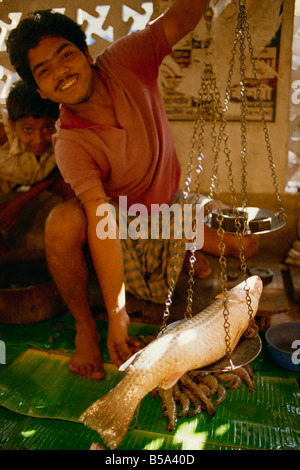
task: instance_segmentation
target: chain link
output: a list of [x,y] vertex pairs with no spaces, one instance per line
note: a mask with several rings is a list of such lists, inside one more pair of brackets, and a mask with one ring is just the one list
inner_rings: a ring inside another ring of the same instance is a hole
[[162,332],[166,329],[168,320],[170,315],[170,308],[172,304],[172,300],[175,287],[175,278],[177,273],[178,259],[178,252],[177,248],[178,244],[178,240],[175,240],[171,242],[175,244],[174,248],[174,252],[172,260],[171,274],[170,279],[170,284],[168,289],[167,298],[165,302],[165,308],[163,314],[163,319],[161,327],[161,332]]
[[[213,12],[211,8],[207,8],[204,14],[208,34],[207,47],[205,50],[204,69],[200,87],[198,91],[198,96],[196,108],[196,116],[194,124],[194,130],[192,138],[192,150],[189,156],[194,158],[197,156],[196,177],[195,183],[194,198],[195,203],[193,217],[193,233],[196,233],[197,226],[196,222],[197,214],[197,202],[200,197],[200,178],[203,168],[202,164],[203,158],[205,119],[209,116],[213,116],[215,112],[211,89],[213,64],[214,58],[213,59],[214,42],[211,36],[211,24],[213,17]],[[194,265],[196,261],[195,253],[196,249],[194,237],[189,260],[190,265],[189,274],[187,294],[187,304],[184,317],[192,317],[193,288],[194,286]],[[186,185],[187,195],[190,194],[190,188],[191,178],[187,178]],[[198,149],[195,148],[198,142]],[[191,163],[189,168],[193,168]],[[190,177],[191,171],[188,175]]]
[[[190,189],[195,157],[197,158],[195,193],[196,202],[200,196],[200,188],[199,177],[202,171],[203,147],[205,121],[211,121],[211,136],[213,143],[214,162],[208,199],[216,199],[219,243],[218,245],[219,251],[220,278],[222,286],[224,312],[223,310],[226,352],[229,359],[231,354],[230,339],[230,327],[227,291],[227,270],[225,250],[222,208],[220,197],[219,155],[222,142],[224,145],[225,163],[228,169],[228,177],[231,194],[231,203],[235,220],[235,226],[238,242],[239,256],[245,284],[246,301],[249,315],[249,326],[244,335],[250,338],[258,334],[258,328],[253,318],[253,312],[247,279],[247,269],[244,251],[243,239],[246,223],[241,224],[235,187],[230,152],[226,130],[227,122],[225,116],[230,98],[233,71],[238,48],[240,53],[241,119],[242,209],[247,206],[247,131],[246,118],[247,108],[245,76],[246,66],[245,43],[247,39],[254,79],[256,84],[259,107],[268,156],[278,207],[278,213],[285,217],[279,192],[271,146],[262,101],[261,93],[258,82],[255,60],[247,16],[246,1],[238,0],[239,10],[231,55],[230,66],[225,94],[224,107],[221,106],[220,95],[213,69],[213,54],[214,44],[211,33],[212,9],[207,9],[205,16],[210,46],[205,55],[204,66],[195,113],[195,118],[193,126],[192,147],[190,152],[185,183],[184,197],[185,203],[190,195]],[[187,304],[185,316],[191,316],[193,295],[195,252],[195,246],[191,249]],[[169,310],[175,285],[174,281],[177,257],[175,254],[172,271],[173,275],[171,281],[163,319],[163,329],[170,314]]]
[[[193,124],[193,132],[191,140],[191,148],[188,161],[186,178],[184,183],[183,200],[181,203],[182,207],[188,201],[191,191],[192,174],[194,167],[194,159],[198,161],[195,169],[196,175],[194,199],[195,205],[193,215],[193,233],[195,233],[197,212],[197,202],[200,197],[200,176],[203,169],[202,162],[204,157],[202,152],[203,148],[203,142],[205,122],[205,114],[210,114],[209,87],[209,79],[211,68],[211,61],[207,58],[212,57],[211,49],[215,46],[209,37],[208,46],[206,53],[205,65],[200,88],[198,91],[198,97],[195,112],[195,118]],[[170,309],[175,287],[175,283],[174,279],[176,275],[178,258],[177,251],[177,239],[175,242],[175,255],[172,261],[171,278],[164,310],[161,331],[166,329],[168,320],[170,315]],[[193,288],[194,284],[194,265],[196,260],[195,253],[196,249],[194,236],[192,243],[193,243],[191,250],[189,276],[187,294],[187,304],[184,317],[192,317]],[[207,9],[205,13],[205,18],[208,32],[211,32],[212,9]]]
[[263,129],[267,152],[271,173],[273,180],[273,184],[278,207],[278,214],[286,218],[286,215],[283,208],[279,189],[277,179],[271,145],[269,135],[268,127],[266,122],[264,109],[263,106],[263,102],[260,89],[259,84],[255,59],[251,36],[249,29],[249,22],[248,24],[246,9],[244,15],[245,15],[244,24],[246,32],[246,38],[247,38],[250,57],[254,79],[256,86],[256,90]]
[[[246,99],[245,76],[246,65],[245,44],[245,35],[244,30],[247,19],[247,15],[244,2],[239,1],[239,11],[232,51],[230,66],[225,94],[224,111],[220,113],[221,121],[218,139],[215,139],[215,144],[213,148],[215,155],[211,188],[210,193],[211,198],[216,194],[219,201],[219,177],[218,173],[220,144],[224,142],[225,163],[228,169],[228,177],[231,194],[231,203],[235,220],[235,233],[238,240],[239,257],[245,283],[246,304],[248,309],[249,321],[248,329],[245,335],[248,337],[256,336],[258,329],[253,318],[253,310],[251,304],[251,299],[247,282],[247,269],[244,251],[243,238],[246,225],[246,214],[244,214],[244,222],[242,225],[239,218],[241,213],[238,209],[232,167],[232,162],[230,156],[230,148],[228,144],[228,136],[225,132],[227,123],[225,116],[230,98],[231,85],[236,55],[239,47],[240,57],[241,113],[241,132],[242,196],[242,208],[247,207],[247,152]],[[225,245],[223,241],[224,231],[222,228],[223,218],[221,212],[221,206],[218,201],[218,214],[216,219],[219,225],[218,231],[219,239],[219,249],[220,253],[219,262],[221,270],[221,278],[224,303],[224,327],[225,333],[226,353],[229,358],[231,354],[230,343],[230,327],[229,314],[227,302],[227,288],[226,259],[224,255]],[[250,34],[248,28],[247,33],[247,38],[249,42]]]

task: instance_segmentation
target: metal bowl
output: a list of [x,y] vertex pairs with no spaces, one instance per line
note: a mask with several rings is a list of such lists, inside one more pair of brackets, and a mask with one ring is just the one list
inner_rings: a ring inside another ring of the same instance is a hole
[[13,324],[27,324],[34,323],[50,319],[65,312],[66,308],[48,270],[45,254],[43,250],[16,250],[2,254],[0,257],[0,323]]
[[274,361],[283,368],[295,371],[300,372],[300,322],[287,322],[272,326],[265,332],[265,337],[269,351]]

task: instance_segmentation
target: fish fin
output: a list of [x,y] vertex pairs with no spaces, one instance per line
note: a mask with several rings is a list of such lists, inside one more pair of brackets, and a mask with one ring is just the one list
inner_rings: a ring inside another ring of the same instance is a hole
[[88,407],[86,411],[80,416],[79,421],[84,423],[88,427],[98,432],[101,436],[105,444],[112,449],[115,449],[119,444],[123,438],[133,417],[134,412],[138,404],[139,400],[134,394],[130,394],[130,400],[120,400],[120,396],[122,396],[122,380],[118,385],[111,390],[103,397],[98,400]]
[[130,366],[134,364],[134,363],[137,359],[141,353],[142,350],[138,351],[133,355],[125,362],[120,366],[118,370],[122,372],[127,372]]
[[164,331],[160,331],[157,336],[157,338],[163,335],[164,334],[169,332],[172,328],[176,327],[185,322],[189,320],[189,318],[184,318],[180,320],[178,320],[176,321],[171,323],[166,327]]
[[178,371],[175,372],[171,375],[166,377],[160,382],[159,386],[165,390],[166,390],[174,386],[183,375],[185,374],[186,370],[180,371],[176,370]]
[[[237,292],[229,291],[227,293],[227,301],[229,301],[231,303],[235,302],[236,303],[241,303],[241,301],[242,301],[240,296]],[[224,293],[220,293],[214,298],[218,299],[222,299],[226,298],[225,294]]]

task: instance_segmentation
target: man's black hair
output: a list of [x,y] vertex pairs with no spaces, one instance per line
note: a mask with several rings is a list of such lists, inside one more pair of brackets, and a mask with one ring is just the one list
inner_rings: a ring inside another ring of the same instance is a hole
[[59,105],[47,99],[42,99],[38,92],[33,88],[21,80],[14,83],[9,93],[6,101],[6,105],[9,117],[14,122],[25,117],[31,116],[37,119],[44,117],[48,117],[57,120],[59,115]]
[[87,49],[86,36],[84,32],[78,24],[70,18],[65,15],[49,10],[38,10],[31,13],[19,23],[17,27],[10,32],[7,41],[7,50],[12,65],[22,79],[32,86],[37,87],[28,63],[28,51],[38,45],[41,38],[47,36],[62,37],[75,45],[84,53]]

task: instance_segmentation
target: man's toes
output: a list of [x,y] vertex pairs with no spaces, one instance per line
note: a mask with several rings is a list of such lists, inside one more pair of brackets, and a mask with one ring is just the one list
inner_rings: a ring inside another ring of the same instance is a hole
[[88,364],[80,365],[70,362],[69,365],[69,370],[73,373],[80,376],[92,379],[99,381],[103,380],[105,376],[105,374],[104,370],[99,369],[95,369],[93,365],[92,364]]
[[94,371],[90,377],[91,378],[97,381],[99,381],[103,380],[105,376],[105,372],[103,371]]
[[85,364],[86,372],[85,376],[91,379],[93,379],[99,381],[103,380],[105,376],[105,373],[103,369],[98,367],[96,367],[92,364],[87,364],[86,366]]

